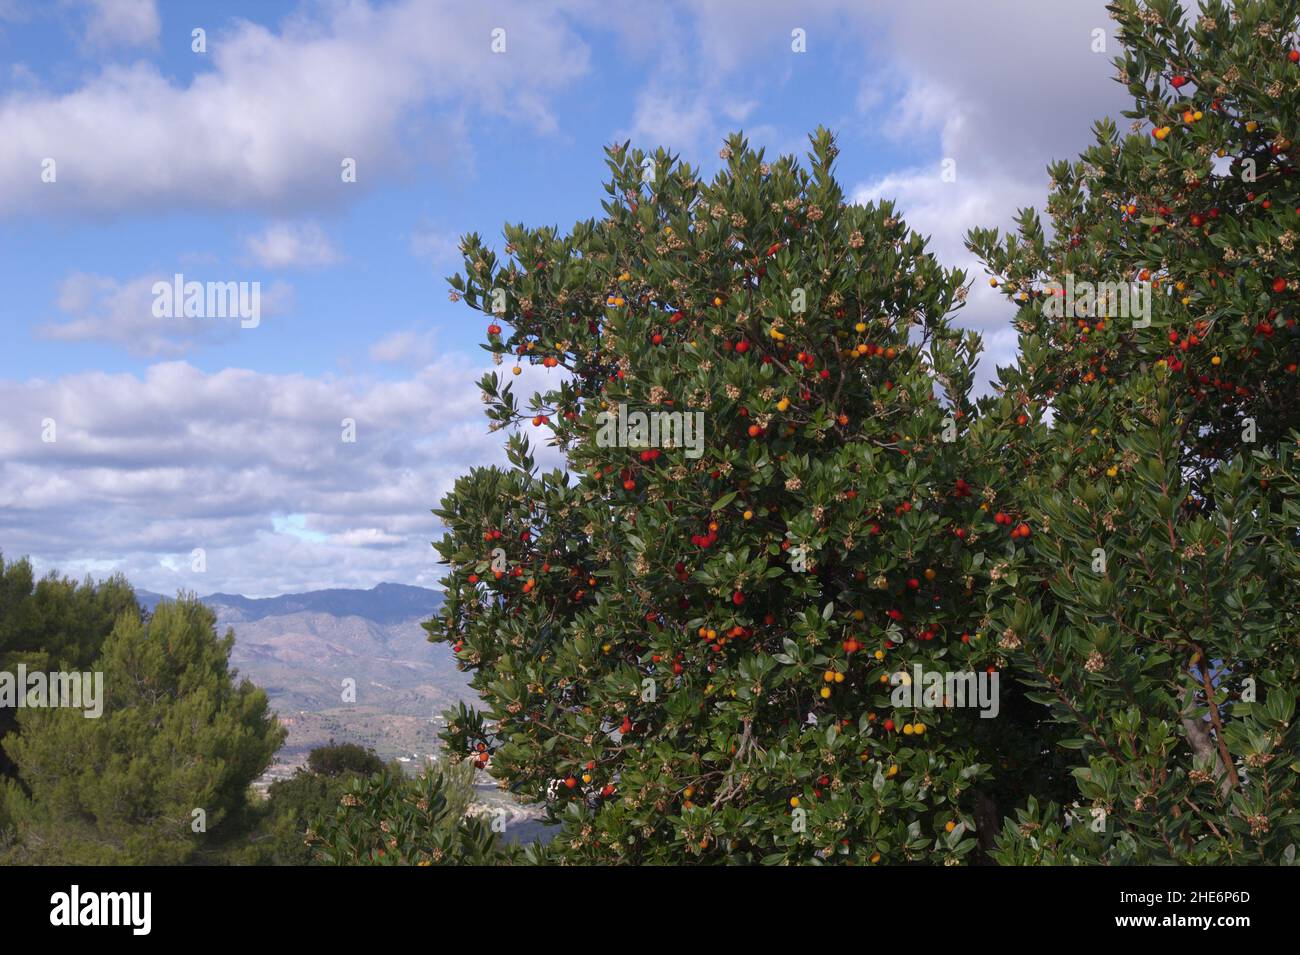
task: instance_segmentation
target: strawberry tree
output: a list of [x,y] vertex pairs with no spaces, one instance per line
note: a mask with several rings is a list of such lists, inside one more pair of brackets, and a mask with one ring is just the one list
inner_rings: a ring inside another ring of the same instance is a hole
[[[1196,482],[1248,443],[1264,448],[1279,442],[1298,421],[1300,336],[1296,323],[1300,302],[1300,185],[1296,178],[1296,144],[1300,111],[1300,1],[1262,0],[1230,6],[1218,0],[1202,4],[1199,16],[1184,16],[1180,3],[1120,1],[1110,5],[1125,52],[1116,62],[1119,78],[1133,95],[1133,133],[1123,137],[1109,119],[1096,124],[1097,142],[1076,161],[1051,165],[1050,237],[1033,209],[1022,212],[1014,236],[976,228],[968,242],[993,274],[991,280],[1018,308],[1016,324],[1021,333],[1020,370],[1002,381],[1010,394],[1025,402],[1052,402],[1055,417],[1085,424],[1098,408],[1114,402],[1114,385],[1167,368],[1184,429],[1179,457]],[[1077,280],[1121,285],[1136,298],[1151,290],[1142,315],[1132,314],[1136,301],[1103,307],[1062,307],[1067,285]]]
[[489,821],[465,813],[472,791],[469,781],[454,772],[428,769],[417,777],[407,777],[398,769],[351,778],[334,811],[314,820],[305,840],[320,864],[391,866],[472,865],[479,866],[502,864],[512,860],[515,851],[501,845]]
[[[1134,97],[1134,132],[1122,138],[1111,122],[1097,124],[1097,143],[1077,162],[1051,166],[1050,236],[1033,210],[1022,213],[1014,236],[976,229],[968,240],[1017,310],[1020,351],[1016,365],[999,371],[998,395],[981,403],[977,437],[1018,481],[1001,486],[1036,528],[1033,541],[987,593],[995,634],[1011,668],[1068,735],[1059,745],[1078,754],[1070,808],[1034,800],[1003,833],[997,856],[1004,861],[1277,861],[1294,857],[1297,643],[1294,447],[1298,428],[1296,231],[1300,221],[1293,146],[1300,91],[1295,2],[1207,3],[1191,18],[1175,3],[1112,3],[1125,49],[1116,66]],[[1076,283],[1114,283],[1124,294],[1100,307],[1071,300]]]
[[[978,824],[989,838],[996,817],[977,818],[995,781],[989,767],[1010,764],[1016,732],[993,733],[976,708],[895,696],[896,673],[961,672],[988,678],[1000,653],[983,637],[988,560],[981,537],[1014,551],[1029,540],[994,523],[988,505],[994,467],[973,453],[971,383],[979,339],[949,324],[965,295],[964,276],[940,267],[889,204],[849,205],[833,174],[834,141],[819,129],[805,168],[789,156],[769,162],[739,136],[729,137],[713,180],[666,153],[611,147],[603,215],[569,229],[506,227],[503,260],[473,234],[463,240],[465,272],[450,279],[452,296],[482,314],[488,350],[503,369],[480,382],[491,426],[508,432],[508,468],[478,468],[460,480],[435,511],[447,529],[437,548],[447,568],[444,611],[426,625],[432,640],[450,644],[483,700],[483,709],[451,712],[444,742],[526,798],[543,803],[564,829],[542,854],[589,862],[948,862],[971,858]],[[562,457],[562,467],[541,469],[534,449],[541,440]],[[525,397],[514,390],[525,364],[544,386]],[[1020,740],[1026,760],[1042,741]]]

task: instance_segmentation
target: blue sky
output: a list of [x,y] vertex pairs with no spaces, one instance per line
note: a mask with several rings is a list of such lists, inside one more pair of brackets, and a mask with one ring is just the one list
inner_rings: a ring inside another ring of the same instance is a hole
[[[855,199],[893,197],[947,265],[973,268],[960,236],[973,225],[1005,225],[1019,206],[1043,203],[1047,160],[1071,156],[1086,144],[1091,120],[1123,106],[1107,52],[1098,54],[1096,32],[1111,33],[1102,1],[740,2],[642,4],[580,0],[457,3],[434,0],[195,2],[188,0],[0,0],[0,324],[0,551],[78,575],[123,571],[142,588],[270,594],[326,586],[369,586],[384,579],[432,586],[440,574],[429,541],[440,533],[429,509],[468,466],[500,460],[500,436],[487,435],[472,382],[490,366],[477,346],[483,323],[445,295],[459,234],[477,230],[499,247],[503,221],[566,225],[599,213],[606,144],[664,145],[711,174],[723,135],[738,128],[772,153],[803,152],[808,131],[823,123],[839,134],[841,180]],[[255,329],[227,320],[154,318],[151,284],[179,272],[196,281],[261,283],[264,314]],[[977,272],[963,322],[984,332],[991,365],[1011,355],[1006,313]],[[339,441],[342,417],[358,421],[357,443]],[[340,179],[341,158],[357,160],[357,182]],[[940,179],[942,160],[957,160],[957,181]],[[191,50],[193,29],[206,31],[206,52]],[[806,35],[806,53],[792,50],[792,30]],[[490,49],[496,28],[505,30],[505,52]],[[54,159],[55,181],[41,181],[44,160]]]

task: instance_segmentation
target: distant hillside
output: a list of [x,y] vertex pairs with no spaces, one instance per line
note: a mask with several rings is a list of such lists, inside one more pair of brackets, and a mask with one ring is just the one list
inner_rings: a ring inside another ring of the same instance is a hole
[[[232,627],[236,638],[230,661],[240,674],[265,690],[288,735],[270,770],[257,784],[264,788],[273,780],[286,778],[305,761],[308,751],[332,739],[372,747],[383,759],[398,759],[413,771],[439,750],[440,714],[460,702],[477,703],[477,696],[469,686],[469,674],[460,671],[450,646],[430,644],[421,625],[443,604],[440,591],[385,582],[369,590],[331,589],[259,599],[219,593],[200,598],[216,613],[219,634]],[[543,836],[535,808],[522,809],[485,777],[478,787],[480,802],[489,807],[507,806],[512,814],[508,838],[526,841]],[[136,597],[150,612],[166,597],[139,589]],[[356,698],[344,698],[345,685]]]
[[[476,699],[448,646],[430,644],[421,626],[442,604],[442,593],[424,588],[387,583],[368,589],[330,589],[260,599],[219,593],[199,598],[216,613],[219,633],[231,627],[236,637],[230,663],[265,691],[290,733],[279,759],[293,761],[331,737],[372,746],[385,758],[431,754],[436,747],[434,718],[445,709]],[[166,597],[137,589],[137,600],[151,611]],[[354,687],[355,701],[344,699],[344,686]]]

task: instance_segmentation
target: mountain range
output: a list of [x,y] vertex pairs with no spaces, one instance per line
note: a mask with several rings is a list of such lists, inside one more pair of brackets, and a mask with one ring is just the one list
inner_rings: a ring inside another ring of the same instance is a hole
[[[394,583],[381,583],[369,590],[351,589],[329,589],[265,598],[251,598],[240,595],[215,593],[199,599],[214,610],[220,608],[228,614],[238,613],[243,620],[260,620],[269,616],[281,616],[302,612],[323,613],[338,617],[355,616],[383,624],[398,623],[415,619],[427,619],[442,603],[442,593],[430,589]],[[164,596],[147,590],[137,590],[136,594],[140,603],[152,611]]]
[[[421,625],[442,605],[442,594],[436,590],[385,582],[370,589],[329,589],[264,598],[217,593],[199,598],[217,615],[218,632],[235,631],[231,665],[265,691],[289,735],[277,758],[277,775],[301,764],[310,749],[333,739],[369,745],[384,759],[404,759],[416,765],[436,750],[441,711],[476,699],[448,646],[430,644]],[[137,600],[151,612],[164,596],[137,589]]]
[[[443,604],[440,591],[384,582],[369,590],[329,589],[264,598],[218,593],[199,598],[217,615],[218,632],[235,631],[231,665],[265,691],[288,735],[269,771],[254,785],[262,791],[274,780],[286,778],[303,765],[310,750],[331,740],[357,743],[371,748],[385,760],[398,760],[413,772],[438,751],[443,710],[478,700],[446,644],[430,644],[421,625]],[[476,787],[476,801],[489,810],[504,809],[508,815],[507,839],[524,841],[550,838],[536,807],[523,807],[482,774]],[[165,596],[137,589],[137,599],[151,613]]]

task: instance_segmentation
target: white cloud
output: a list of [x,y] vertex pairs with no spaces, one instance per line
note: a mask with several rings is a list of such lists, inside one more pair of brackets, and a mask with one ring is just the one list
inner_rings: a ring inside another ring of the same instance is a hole
[[[202,346],[229,341],[235,334],[256,334],[256,327],[242,328],[240,318],[158,317],[154,315],[154,283],[160,281],[172,284],[174,276],[155,273],[126,280],[92,274],[72,273],[60,285],[56,306],[65,317],[36,327],[37,337],[64,342],[100,342],[122,346],[134,355],[150,358],[173,358],[187,354]],[[261,320],[282,315],[292,307],[293,288],[282,282],[277,282],[260,291]],[[188,274],[185,280],[248,281],[242,277]]]
[[[863,16],[861,0],[829,0],[793,7],[785,0],[711,0],[707,3],[680,3],[661,9],[654,25],[647,25],[647,40],[623,37],[623,44],[645,58],[647,79],[636,99],[630,124],[615,131],[614,140],[631,139],[635,145],[650,148],[662,145],[691,159],[715,157],[724,136],[744,124],[751,141],[774,143],[781,133],[770,127],[750,121],[769,88],[782,86],[794,72],[798,56],[824,57]],[[800,55],[792,50],[792,30],[804,29],[809,51]],[[803,129],[793,144],[801,150]]]
[[257,264],[268,269],[310,268],[332,265],[341,260],[341,256],[321,226],[313,222],[297,224],[281,222],[270,225],[262,233],[245,238],[245,249]]
[[1093,30],[1102,28],[1109,35],[1112,25],[1102,0],[1076,0],[1070,3],[1027,4],[1013,0],[989,0],[978,5],[919,0],[910,4],[889,6],[878,47],[889,55],[889,68],[902,77],[906,91],[892,115],[894,133],[911,141],[924,129],[940,131],[945,155],[956,159],[960,168],[1015,177],[1029,172],[1039,177],[1045,164],[1055,158],[1069,158],[1090,141],[1093,120],[1118,111],[1126,102],[1125,90],[1114,81],[1112,59],[1119,47],[1112,37],[1105,52],[1092,52]]
[[370,358],[376,362],[417,366],[427,364],[434,359],[435,351],[435,332],[431,329],[426,331],[410,330],[403,330],[392,333],[372,345],[369,351]]
[[459,246],[459,237],[424,222],[411,232],[409,243],[411,254],[415,257],[426,261],[436,269],[457,270],[464,262]]
[[674,94],[656,90],[647,90],[639,94],[630,132],[615,137],[619,140],[631,139],[635,145],[645,148],[663,147],[681,150],[690,149],[705,139],[713,130],[718,117],[706,98],[684,92]]
[[[122,570],[140,587],[170,594],[177,588],[263,594],[341,585],[368,586],[386,579],[432,586],[444,572],[430,543],[442,533],[430,510],[470,466],[503,461],[504,434],[489,434],[476,383],[485,370],[477,361],[451,355],[399,381],[266,374],[231,368],[209,374],[181,361],[151,365],[143,375],[87,373],[46,381],[0,381],[0,536],[7,558],[30,554],[40,566],[74,574]],[[529,367],[515,387],[537,385],[548,372]],[[192,572],[190,554],[198,547],[206,552],[207,573]],[[559,465],[554,450],[538,444],[539,460],[546,468]],[[342,441],[345,417],[356,420],[356,443]],[[43,421],[55,421],[55,442],[42,442]]]
[[[1019,208],[1044,205],[1049,184],[1045,166],[1053,159],[1072,158],[1090,143],[1092,122],[1124,107],[1124,91],[1112,79],[1113,38],[1107,55],[1092,52],[1093,29],[1111,27],[1102,0],[1084,0],[1067,4],[1025,4],[996,0],[976,6],[942,4],[932,0],[892,7],[878,45],[890,51],[889,64],[905,90],[887,116],[886,133],[913,144],[925,133],[935,136],[934,159],[930,167],[902,169],[851,190],[854,200],[892,198],[910,227],[932,238],[931,249],[945,265],[964,269],[973,282],[970,298],[956,321],[983,334],[985,350],[976,384],[986,386],[997,366],[1011,363],[1017,340],[1008,323],[1014,310],[987,284],[980,262],[964,247],[965,234],[974,226],[1010,228]],[[956,181],[943,180],[943,160],[953,159]]]
[[333,541],[338,544],[351,547],[370,547],[400,545],[406,541],[403,537],[389,533],[378,528],[355,528],[333,535]]
[[[281,211],[342,202],[356,189],[401,173],[406,121],[421,107],[444,112],[454,126],[463,112],[501,116],[549,133],[558,127],[546,99],[586,70],[589,50],[556,8],[519,0],[490,6],[442,0],[403,0],[378,6],[358,0],[312,7],[287,19],[278,32],[243,20],[208,30],[208,68],[182,86],[153,64],[110,65],[72,92],[12,92],[0,99],[0,214],[111,213],[179,206],[253,208]],[[341,182],[341,164],[346,157],[357,160],[357,185]],[[508,53],[491,53],[491,30],[507,29]],[[41,161],[47,157],[57,160],[57,182],[41,182]]]
[[121,46],[132,47],[157,45],[161,27],[155,0],[72,0],[75,4],[85,7],[87,16],[82,39],[87,46],[103,48]]

